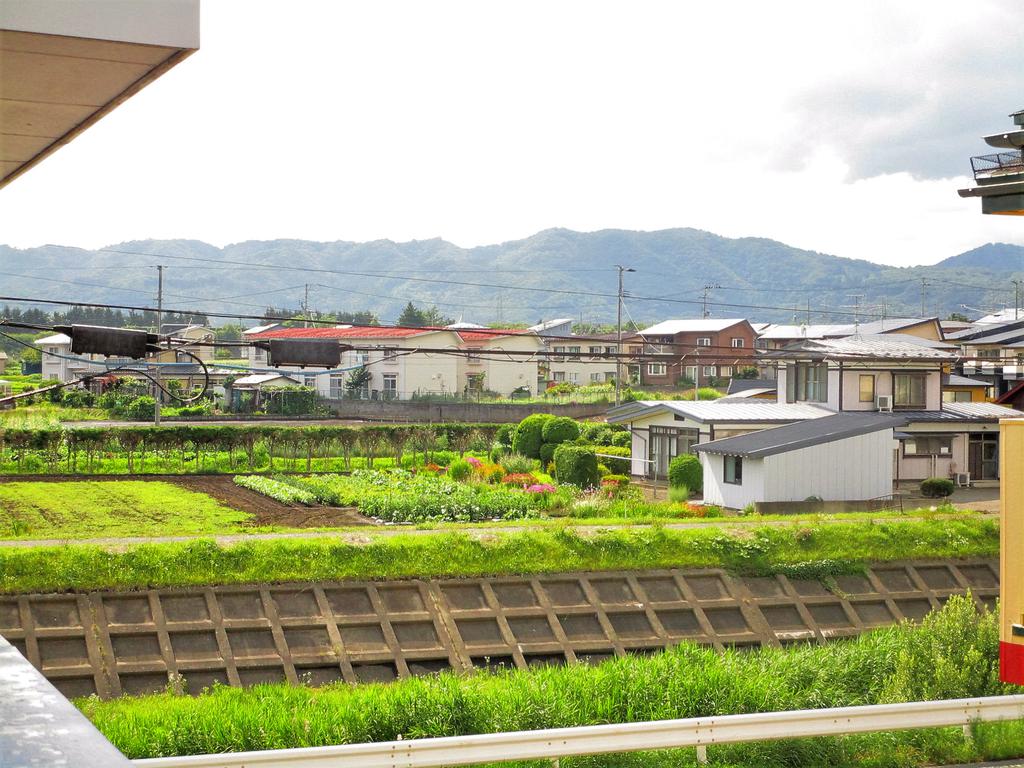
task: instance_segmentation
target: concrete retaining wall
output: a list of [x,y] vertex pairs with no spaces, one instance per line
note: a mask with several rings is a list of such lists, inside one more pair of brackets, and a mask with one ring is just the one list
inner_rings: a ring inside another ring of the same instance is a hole
[[610,572],[485,579],[354,582],[10,596],[0,598],[0,632],[67,696],[140,694],[166,689],[195,693],[216,682],[236,686],[277,681],[313,684],[382,681],[445,670],[598,662],[616,655],[654,653],[686,640],[723,648],[727,647],[827,641],[905,619],[919,619],[954,595],[970,589],[980,605],[993,606],[998,595],[998,561],[891,563],[875,567],[864,576],[839,576],[835,592],[820,582],[775,577],[738,579],[720,570]]
[[605,416],[609,404],[551,404],[535,403],[513,404],[491,404],[464,402],[438,403],[402,401],[323,400],[340,419],[372,420],[391,422],[446,423],[468,422],[473,423],[506,423],[517,422],[534,413],[547,413],[579,419]]

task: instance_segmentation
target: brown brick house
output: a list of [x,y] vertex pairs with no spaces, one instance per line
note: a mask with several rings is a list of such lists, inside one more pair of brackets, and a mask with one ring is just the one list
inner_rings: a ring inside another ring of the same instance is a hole
[[702,386],[713,380],[728,380],[741,368],[755,365],[754,354],[755,331],[746,319],[720,319],[703,318],[664,321],[623,339],[625,351],[636,358],[629,364],[632,379],[643,386],[662,387],[676,386],[680,379],[686,379]]

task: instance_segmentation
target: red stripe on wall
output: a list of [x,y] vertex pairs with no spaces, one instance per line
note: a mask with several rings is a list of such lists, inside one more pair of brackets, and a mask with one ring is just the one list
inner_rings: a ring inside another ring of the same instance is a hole
[[1024,685],[1024,644],[1019,644],[1001,641],[999,645],[1000,679],[1004,682],[1020,685]]

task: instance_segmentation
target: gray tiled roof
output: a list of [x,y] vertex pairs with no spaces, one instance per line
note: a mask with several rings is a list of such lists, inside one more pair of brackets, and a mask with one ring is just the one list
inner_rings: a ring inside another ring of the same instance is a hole
[[902,415],[873,412],[845,412],[818,419],[810,420],[700,444],[693,449],[702,452],[758,458],[823,444],[882,430],[903,426],[906,422]]

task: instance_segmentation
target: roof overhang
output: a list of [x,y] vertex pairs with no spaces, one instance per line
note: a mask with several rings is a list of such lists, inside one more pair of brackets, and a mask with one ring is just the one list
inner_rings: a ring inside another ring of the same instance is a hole
[[199,0],[89,0],[5,0],[0,6],[0,189],[37,164],[199,48]]

